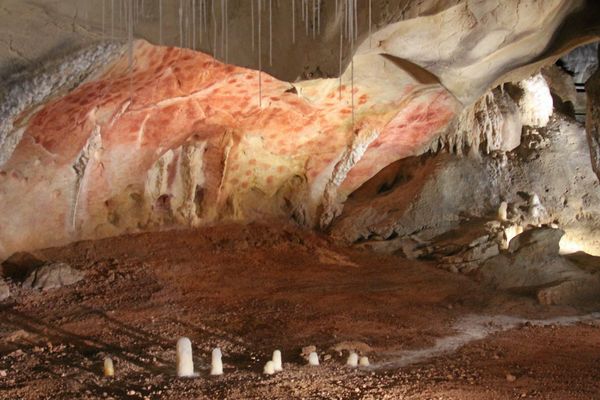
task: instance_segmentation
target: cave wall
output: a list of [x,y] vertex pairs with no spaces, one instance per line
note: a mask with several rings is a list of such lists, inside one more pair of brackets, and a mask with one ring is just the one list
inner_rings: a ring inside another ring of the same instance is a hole
[[[5,70],[21,69],[20,73],[7,78],[0,109],[0,194],[1,214],[0,259],[18,251],[131,232],[177,226],[194,226],[224,220],[245,221],[287,217],[307,226],[338,229],[352,207],[343,208],[348,196],[388,166],[400,160],[445,148],[457,149],[486,147],[484,153],[513,150],[519,143],[520,125],[536,125],[537,113],[515,115],[521,103],[508,101],[502,89],[490,90],[500,81],[536,87],[538,78],[526,79],[541,65],[552,62],[573,47],[594,40],[597,20],[591,19],[574,31],[571,18],[585,11],[593,15],[597,8],[590,2],[552,0],[505,3],[462,1],[387,2],[374,0],[372,36],[368,35],[368,9],[363,2],[357,13],[358,27],[355,41],[344,39],[341,65],[339,57],[339,27],[344,23],[331,9],[333,1],[323,8],[321,37],[297,36],[298,44],[288,52],[290,29],[279,14],[274,18],[276,42],[272,67],[263,46],[263,64],[274,76],[220,62],[203,53],[135,41],[131,46],[103,42],[101,10],[62,2],[24,3],[9,0],[3,7],[3,19],[25,6],[34,17],[53,22],[39,30],[56,29],[64,39],[64,51],[90,43],[98,43],[62,60],[37,64],[41,53],[19,59],[32,37],[23,34],[2,53]],[[501,196],[495,186],[481,180],[482,192],[468,191],[451,201],[442,186],[428,195],[452,216],[471,197],[488,206]],[[257,67],[251,42],[231,41],[229,62]],[[233,7],[230,36],[248,38],[248,9]],[[156,39],[156,15],[148,1],[149,19],[140,18],[135,35]],[[179,41],[179,26],[172,21],[178,7],[168,3],[163,41]],[[440,182],[457,180],[481,166],[465,164]],[[398,204],[389,204],[377,213],[394,215],[388,233],[399,225]],[[273,2],[274,13],[291,14],[286,2]],[[360,229],[370,229],[369,217],[351,223]],[[439,215],[417,207],[417,219]],[[11,24],[11,34],[25,31]],[[228,58],[221,46],[218,59]],[[349,64],[351,47],[357,49]],[[43,43],[38,49],[56,45]]]

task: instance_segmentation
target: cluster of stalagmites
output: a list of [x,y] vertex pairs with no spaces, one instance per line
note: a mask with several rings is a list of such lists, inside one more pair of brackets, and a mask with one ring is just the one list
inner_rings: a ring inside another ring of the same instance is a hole
[[[177,341],[176,350],[176,377],[187,378],[199,377],[199,374],[195,372],[193,356],[192,343],[190,339],[186,337],[182,337]],[[272,355],[272,358],[264,364],[263,373],[266,375],[272,375],[283,370],[282,354],[280,350],[275,350]],[[212,349],[210,375],[215,376],[219,376],[224,374],[221,348],[216,348]],[[364,356],[359,357],[356,352],[351,351],[347,360],[346,365],[351,368],[362,367],[369,367],[370,363],[368,357]],[[105,377],[115,377],[115,368],[114,363],[111,357],[105,357],[103,365],[103,373]],[[306,356],[307,364],[312,367],[320,366],[319,357],[317,351],[312,351]],[[314,346],[309,347],[314,348]]]

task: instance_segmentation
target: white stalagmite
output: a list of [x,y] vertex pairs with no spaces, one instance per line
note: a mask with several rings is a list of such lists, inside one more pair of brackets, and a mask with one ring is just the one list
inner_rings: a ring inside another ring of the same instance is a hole
[[362,367],[368,367],[370,364],[368,357],[364,356],[362,356],[361,358],[360,356],[359,365]]
[[312,352],[309,354],[308,361],[309,365],[314,366],[318,366],[319,364],[319,358],[317,353],[316,352]]
[[272,375],[276,372],[275,369],[275,363],[272,361],[268,361],[265,365],[263,370],[264,374],[268,375]]
[[114,377],[114,366],[113,361],[110,357],[106,357],[104,360],[103,371],[105,377]]
[[190,339],[186,337],[183,337],[178,340],[176,353],[177,377],[190,377],[194,375],[194,369],[192,353],[192,345]]
[[498,220],[501,221],[506,221],[507,219],[507,209],[508,205],[506,201],[502,201],[498,209]]
[[272,360],[274,364],[274,368],[276,372],[279,372],[283,370],[282,363],[282,355],[280,350],[275,350],[273,353]]
[[351,367],[357,367],[358,365],[358,354],[352,351],[348,357],[346,365],[350,366]]
[[223,373],[222,353],[219,347],[212,350],[211,371],[211,375],[222,375]]

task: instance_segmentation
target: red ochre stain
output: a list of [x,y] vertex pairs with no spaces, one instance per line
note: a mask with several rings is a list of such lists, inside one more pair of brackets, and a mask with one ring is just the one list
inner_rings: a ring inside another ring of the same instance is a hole
[[277,172],[280,173],[286,172],[285,171],[285,167],[283,166],[278,166],[277,168]]
[[267,184],[272,184],[274,180],[274,177],[272,176],[268,176],[266,180]]
[[255,165],[257,164],[257,160],[256,159],[252,159],[247,162],[251,165]]

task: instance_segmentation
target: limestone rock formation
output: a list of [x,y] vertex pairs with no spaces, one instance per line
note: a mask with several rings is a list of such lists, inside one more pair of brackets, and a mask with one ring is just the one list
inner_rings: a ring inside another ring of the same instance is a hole
[[[583,1],[550,0],[501,3],[474,1],[402,1],[390,6],[388,1],[374,0],[372,8],[359,7],[352,19],[359,21],[350,41],[344,41],[343,21],[330,3],[323,7],[322,66],[314,65],[293,84],[258,71],[223,63],[205,53],[179,48],[156,46],[140,39],[122,48],[113,42],[90,48],[50,68],[33,72],[36,79],[28,81],[22,73],[10,80],[0,102],[0,259],[18,251],[125,233],[174,226],[194,226],[225,220],[246,221],[276,217],[290,218],[303,225],[328,229],[352,243],[361,237],[414,234],[439,216],[440,220],[425,241],[456,225],[467,195],[447,196],[439,185],[425,210],[411,205],[415,195],[428,186],[425,178],[445,164],[442,156],[426,161],[421,183],[413,182],[399,201],[383,210],[374,205],[358,211],[348,198],[379,172],[395,168],[395,163],[442,149],[483,155],[513,150],[521,143],[520,128],[543,129],[551,111],[550,91],[538,69],[574,46],[590,41],[598,22],[585,20],[586,32],[573,30],[570,17],[584,11],[593,16],[597,8]],[[496,207],[502,200],[496,186],[487,183],[505,179],[504,162],[467,161],[483,179],[465,192],[482,198],[480,210]],[[107,37],[106,17],[100,26],[99,8],[83,7],[83,42],[92,41],[93,33]],[[71,2],[41,8],[35,0],[28,10],[43,20],[82,10]],[[240,64],[251,59],[251,46],[233,43]],[[211,50],[218,58],[229,60],[224,36]],[[179,32],[179,44],[202,49],[212,43],[205,38],[195,45]],[[156,42],[156,32],[149,33],[152,19],[135,26]],[[302,38],[297,53],[316,54],[306,50],[316,39]],[[284,77],[289,59],[271,68],[275,75]],[[449,183],[462,180],[463,166],[450,172]],[[510,81],[522,92],[519,98],[503,87]],[[245,2],[233,21],[248,15]],[[419,211],[412,221],[399,223],[401,217]],[[247,32],[249,26],[235,23],[234,32]],[[18,10],[21,3],[9,1],[6,10]],[[172,43],[175,32],[171,26],[164,32]],[[21,37],[14,48],[25,48],[26,36]],[[357,213],[346,219],[348,206]],[[122,35],[124,23],[111,36]],[[342,37],[339,53],[331,53]],[[277,13],[292,11],[285,4]],[[450,197],[444,204],[432,199]],[[178,11],[171,3],[167,13]],[[298,60],[296,49],[290,59]],[[153,19],[157,10],[148,10]]]
[[22,286],[33,289],[46,290],[59,288],[63,286],[67,286],[78,282],[85,277],[83,273],[73,268],[69,264],[58,262],[49,262],[31,272],[24,282]]
[[546,304],[574,304],[591,300],[597,299],[600,294],[600,274],[596,271],[585,271],[567,259],[559,255],[559,242],[564,232],[558,229],[548,228],[537,228],[526,231],[515,237],[511,242],[507,254],[501,254],[485,262],[479,272],[484,282],[489,284],[496,288],[524,292],[534,292],[541,303]]
[[590,77],[586,84],[587,99],[588,101],[586,121],[586,130],[590,151],[592,167],[600,180],[600,68]]
[[[1,215],[1,225],[13,233],[2,238],[0,255],[24,248],[36,248],[83,238],[93,238],[169,224],[196,225],[224,218],[247,219],[268,216],[291,216],[301,223],[312,224],[320,210],[331,219],[338,202],[390,162],[422,151],[455,114],[456,102],[440,85],[421,85],[402,70],[388,66],[383,58],[378,65],[355,63],[354,75],[362,78],[352,85],[349,72],[342,77],[342,87],[337,80],[317,80],[292,85],[264,75],[260,100],[257,72],[220,63],[206,55],[187,50],[159,47],[140,41],[135,44],[132,72],[124,55],[70,93],[28,111],[14,120],[12,131],[19,131],[20,141],[2,167],[0,193],[4,210],[14,210]],[[36,210],[43,207],[54,211],[41,216]],[[351,100],[357,102],[353,115]]]

